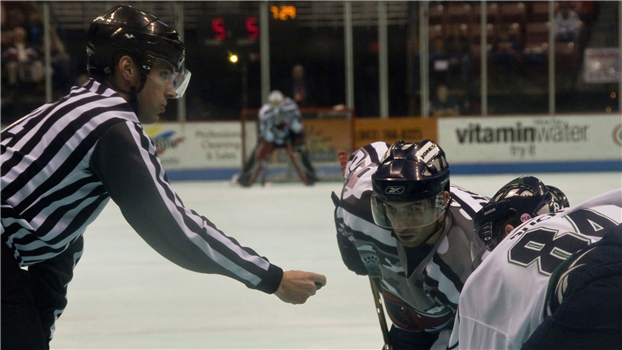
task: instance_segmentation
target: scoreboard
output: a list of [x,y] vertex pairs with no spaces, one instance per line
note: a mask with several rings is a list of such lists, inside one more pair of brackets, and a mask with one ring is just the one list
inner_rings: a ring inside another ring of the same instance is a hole
[[[257,16],[248,16],[232,15],[230,16],[224,16],[211,19],[211,31],[208,39],[209,43],[214,44],[228,40],[235,40],[242,43],[251,44],[259,39],[259,20]],[[271,14],[270,21],[279,22],[293,21],[296,17],[296,7],[291,5],[284,5],[282,6],[270,6],[269,10]]]

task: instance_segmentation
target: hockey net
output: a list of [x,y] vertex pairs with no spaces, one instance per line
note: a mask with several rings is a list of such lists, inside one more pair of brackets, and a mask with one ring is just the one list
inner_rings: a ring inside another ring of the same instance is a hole
[[[339,181],[343,180],[338,155],[339,150],[344,150],[349,154],[353,151],[354,137],[353,132],[354,110],[345,108],[299,108],[303,118],[303,128],[306,138],[306,146],[309,153],[309,157],[320,181]],[[264,173],[260,177],[261,181],[280,182],[300,181],[284,149],[277,149],[271,156]],[[244,109],[241,113],[242,160],[244,164],[253,152],[257,144],[259,127],[258,122],[258,109]]]

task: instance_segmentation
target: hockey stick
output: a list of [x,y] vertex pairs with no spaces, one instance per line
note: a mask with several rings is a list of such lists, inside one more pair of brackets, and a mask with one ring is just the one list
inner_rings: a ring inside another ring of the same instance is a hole
[[380,297],[378,289],[373,279],[369,277],[371,287],[377,314],[379,320],[380,326],[383,336],[384,341],[383,350],[391,350],[392,348],[390,344],[389,339],[388,328],[385,316],[381,297]]
[[[370,285],[371,287],[377,314],[383,336],[384,341],[383,350],[392,350],[389,340],[388,328],[385,316],[381,297],[378,288],[375,283],[373,279],[369,276]],[[338,151],[338,157],[343,174],[345,174],[345,170],[348,162],[348,154],[343,150]]]

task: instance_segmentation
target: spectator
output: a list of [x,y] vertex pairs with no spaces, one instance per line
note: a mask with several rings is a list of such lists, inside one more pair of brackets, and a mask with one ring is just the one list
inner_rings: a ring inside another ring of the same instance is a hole
[[457,116],[461,114],[459,104],[453,99],[449,97],[448,93],[448,89],[447,85],[443,84],[439,84],[436,89],[436,93],[435,97],[431,100],[430,107],[430,114],[433,116]]
[[65,49],[65,45],[59,36],[56,30],[51,29],[51,54],[52,58],[51,63],[53,71],[53,80],[54,98],[59,98],[68,93],[75,82],[76,78],[75,74],[71,66],[71,58]]
[[300,107],[310,107],[315,106],[316,102],[315,99],[314,88],[310,80],[306,75],[304,66],[301,64],[295,64],[292,69],[291,76],[283,85],[282,91],[284,92],[286,96],[291,97],[294,102]]
[[450,56],[446,49],[446,44],[443,38],[437,38],[432,41],[432,47],[430,51],[429,62],[429,71],[431,88],[435,88],[439,84],[447,84],[450,73]]
[[[68,93],[75,81],[75,77],[72,71],[70,57],[66,51],[64,43],[53,25],[49,28],[51,52],[51,64],[53,75],[53,87],[54,99],[58,99]],[[27,29],[30,42],[39,52],[43,52],[44,42],[44,28],[40,8],[33,5],[28,11],[28,16]]]
[[559,2],[559,10],[556,15],[554,23],[555,39],[558,42],[578,42],[579,37],[582,26],[582,22],[579,17],[578,14],[570,9],[570,5],[566,2]]
[[521,43],[517,40],[515,36],[510,35],[508,27],[504,25],[499,28],[498,35],[493,44],[492,53],[495,59],[495,63],[509,71],[514,71],[520,58],[520,54],[522,47]]
[[12,44],[2,54],[3,59],[6,63],[5,65],[7,72],[8,83],[10,86],[23,85],[29,85],[36,84],[42,81],[44,76],[44,69],[40,54],[27,40],[27,31],[22,27],[17,27],[11,31],[12,39]]
[[8,33],[6,29],[7,18],[6,7],[5,5],[2,1],[0,4],[0,19],[1,31],[2,35],[0,36],[1,38],[2,52],[4,51],[5,47],[6,44],[10,42],[10,38],[6,35]]
[[449,58],[449,67],[452,78],[457,75],[462,83],[468,84],[470,78],[470,74],[471,55],[469,41],[468,37],[464,34],[459,25],[455,25],[452,30],[447,40],[447,51]]

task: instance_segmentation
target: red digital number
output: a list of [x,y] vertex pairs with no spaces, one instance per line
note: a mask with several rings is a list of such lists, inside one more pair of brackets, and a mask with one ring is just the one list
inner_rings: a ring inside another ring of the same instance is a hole
[[257,26],[257,18],[250,17],[252,18],[246,18],[246,22],[245,24],[249,39],[255,40],[259,38],[259,30]]
[[215,39],[218,40],[223,40],[225,39],[227,35],[226,33],[225,22],[223,18],[215,18],[212,22],[212,28],[215,33]]

